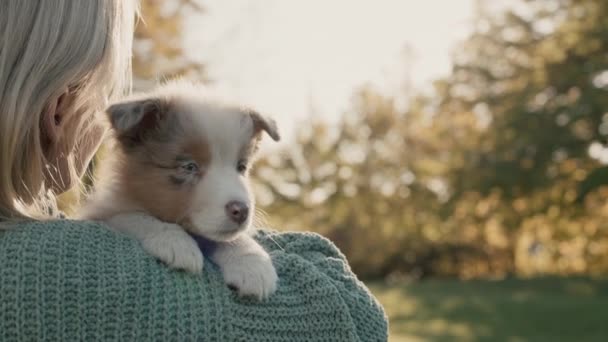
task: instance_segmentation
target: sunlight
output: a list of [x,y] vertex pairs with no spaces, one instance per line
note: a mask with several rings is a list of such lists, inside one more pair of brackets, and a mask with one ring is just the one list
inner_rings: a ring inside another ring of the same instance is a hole
[[[473,14],[473,0],[450,1],[432,0],[423,2],[410,0],[364,0],[355,2],[346,0],[321,1],[277,0],[260,2],[244,0],[226,2],[215,0],[205,2],[207,11],[201,24],[200,18],[192,18],[190,25],[195,25],[187,39],[190,54],[208,63],[214,89],[239,101],[253,105],[278,118],[280,125],[288,130],[297,122],[307,118],[312,112],[326,119],[335,119],[345,110],[355,88],[370,82],[390,93],[401,92],[409,86],[423,87],[430,85],[429,81],[450,72],[450,51],[454,44],[470,33],[470,19]],[[406,46],[411,49],[410,58],[405,55]]]

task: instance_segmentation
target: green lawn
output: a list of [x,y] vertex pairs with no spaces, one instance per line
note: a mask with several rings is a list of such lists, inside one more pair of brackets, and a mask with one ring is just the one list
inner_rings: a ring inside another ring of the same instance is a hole
[[476,281],[434,280],[408,284],[390,285],[374,282],[368,284],[373,292],[384,306],[390,318],[390,342],[414,341],[608,341],[608,280],[595,280],[584,278],[545,278],[530,280]]

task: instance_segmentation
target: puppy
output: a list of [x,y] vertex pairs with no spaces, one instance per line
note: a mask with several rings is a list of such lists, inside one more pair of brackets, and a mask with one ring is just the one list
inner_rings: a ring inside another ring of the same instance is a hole
[[276,141],[280,139],[275,122],[253,111],[202,100],[203,90],[195,84],[176,82],[162,86],[155,91],[111,106],[106,111],[113,130],[116,146],[110,159],[103,167],[97,191],[93,194],[80,215],[82,219],[101,220],[114,229],[127,234],[140,241],[145,250],[171,267],[195,273],[202,272],[203,256],[197,244],[190,234],[214,241],[209,257],[221,268],[225,282],[236,289],[240,295],[254,296],[260,299],[266,298],[276,290],[277,276],[269,255],[249,234],[254,208],[254,201],[248,185],[248,174],[263,131]]

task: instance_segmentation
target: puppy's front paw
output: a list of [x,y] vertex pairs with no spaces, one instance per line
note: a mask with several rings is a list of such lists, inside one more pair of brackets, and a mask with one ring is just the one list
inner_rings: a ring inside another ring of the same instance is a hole
[[236,257],[224,265],[222,269],[224,280],[230,286],[235,288],[240,296],[252,296],[261,300],[267,298],[276,291],[278,278],[276,271],[268,254],[264,252],[244,255],[240,257]]
[[149,253],[153,255],[165,263],[170,267],[178,269],[182,269],[194,273],[201,273],[203,268],[203,256],[196,242],[187,234],[180,229],[168,229],[146,238],[142,242],[144,249]]

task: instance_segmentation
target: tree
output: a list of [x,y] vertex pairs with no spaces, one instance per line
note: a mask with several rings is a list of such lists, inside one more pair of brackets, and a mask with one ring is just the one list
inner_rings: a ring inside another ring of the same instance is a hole
[[[509,12],[500,18],[481,18],[478,30],[458,52],[453,73],[449,79],[442,95],[446,106],[459,106],[476,114],[488,116],[489,124],[483,139],[483,147],[469,154],[466,165],[457,177],[470,180],[461,186],[462,190],[471,189],[486,191],[499,187],[507,196],[518,196],[572,177],[580,181],[590,169],[600,164],[586,153],[592,143],[605,144],[608,133],[608,117],[604,117],[608,103],[606,92],[608,84],[608,22],[605,18],[608,13],[608,4],[597,0],[567,1],[534,0],[525,2],[529,5],[523,13]],[[576,164],[573,175],[563,171],[563,164]],[[478,174],[476,178],[462,177],[474,171]]]
[[[415,97],[407,111],[400,111],[393,105],[395,99],[385,97],[368,88],[358,93],[352,107],[337,126],[312,123],[291,150],[264,159],[256,171],[260,183],[257,188],[264,205],[282,227],[318,230],[334,240],[349,258],[355,271],[362,276],[378,276],[398,272],[415,273],[419,275],[457,275],[463,277],[512,274],[608,272],[608,208],[603,204],[608,198],[608,190],[597,189],[608,174],[601,171],[599,158],[588,153],[594,149],[603,151],[608,133],[608,96],[608,3],[598,0],[528,0],[520,12],[513,10],[497,14],[482,12],[475,31],[457,51],[451,76],[437,81],[434,97]],[[578,202],[580,184],[588,175],[594,175],[582,184],[589,198]]]
[[189,59],[182,43],[182,38],[184,34],[184,23],[186,15],[195,15],[203,13],[203,7],[195,0],[142,0],[141,5],[141,19],[137,25],[135,32],[133,66],[137,88],[146,88],[151,86],[159,80],[174,78],[178,76],[188,76],[200,80],[205,80],[205,69],[203,64]]

